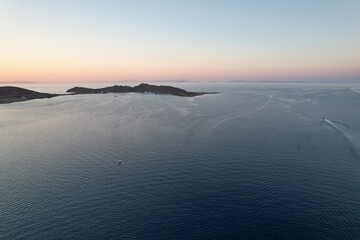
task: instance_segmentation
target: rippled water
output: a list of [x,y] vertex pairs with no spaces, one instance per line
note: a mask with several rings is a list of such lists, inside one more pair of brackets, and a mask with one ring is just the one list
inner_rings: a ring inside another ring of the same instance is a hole
[[[143,94],[110,94],[69,96],[4,105],[0,105],[0,239],[242,239],[360,239],[360,95],[357,91],[360,87],[335,85],[229,84],[182,84],[187,90],[220,91],[222,94],[188,98]],[[43,90],[47,87],[34,85],[33,90]],[[47,88],[53,92],[57,90],[53,85]],[[59,92],[66,90],[58,87]]]

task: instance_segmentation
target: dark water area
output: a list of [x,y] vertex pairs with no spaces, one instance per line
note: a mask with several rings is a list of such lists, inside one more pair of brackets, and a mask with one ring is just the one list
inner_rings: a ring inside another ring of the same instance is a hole
[[198,84],[183,83],[180,87],[196,91],[220,91],[220,94],[188,98],[147,94],[106,94],[69,96],[0,105],[0,239],[360,239],[360,99],[359,86],[312,84]]

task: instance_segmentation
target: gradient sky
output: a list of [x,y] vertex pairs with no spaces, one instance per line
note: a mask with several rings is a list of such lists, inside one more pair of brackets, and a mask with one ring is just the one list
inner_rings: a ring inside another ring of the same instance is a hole
[[360,80],[360,0],[300,0],[296,1],[284,0],[216,0],[121,0],[117,1],[103,0],[0,0],[0,81],[78,81],[157,80],[182,79],[206,81],[241,80],[260,80],[349,81]]

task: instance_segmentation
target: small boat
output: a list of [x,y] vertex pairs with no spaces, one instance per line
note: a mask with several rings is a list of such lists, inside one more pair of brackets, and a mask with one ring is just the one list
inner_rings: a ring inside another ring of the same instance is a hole
[[120,159],[118,162],[119,166],[122,162]]

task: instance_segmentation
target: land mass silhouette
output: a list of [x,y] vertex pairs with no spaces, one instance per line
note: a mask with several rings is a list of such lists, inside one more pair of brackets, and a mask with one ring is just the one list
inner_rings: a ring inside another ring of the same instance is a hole
[[0,104],[25,101],[29,100],[38,99],[50,98],[62,95],[63,94],[56,94],[42,93],[22,88],[10,86],[6,86],[4,87],[0,87]]
[[216,92],[189,92],[183,89],[178,88],[170,86],[159,85],[153,85],[142,83],[139,85],[134,87],[126,86],[116,85],[109,87],[100,88],[96,89],[80,87],[75,87],[67,90],[68,93],[79,94],[84,94],[107,93],[128,93],[132,92],[137,93],[143,93],[162,94],[178,96],[183,97],[191,97],[198,96],[206,94],[213,94]]
[[184,97],[193,97],[202,95],[207,94],[214,94],[217,92],[189,92],[183,89],[178,88],[170,86],[165,86],[161,85],[159,86],[142,83],[136,87],[116,85],[97,89],[81,87],[76,87],[69,89],[66,92],[70,94],[57,94],[43,93],[30,90],[23,88],[10,86],[0,87],[0,104],[25,101],[29,100],[38,99],[50,98],[60,96],[72,95],[83,94],[94,94],[117,93],[143,93],[160,94],[177,96]]

